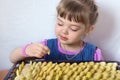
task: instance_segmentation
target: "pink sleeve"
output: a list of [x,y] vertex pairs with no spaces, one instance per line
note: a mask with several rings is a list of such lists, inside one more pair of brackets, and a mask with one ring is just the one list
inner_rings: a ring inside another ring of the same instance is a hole
[[97,48],[94,55],[94,60],[97,61],[103,60],[103,57],[100,49],[98,48]]
[[22,54],[24,57],[28,57],[30,55],[27,55],[25,49],[26,51],[26,49],[29,45],[34,44],[32,42],[28,44],[26,44],[26,45],[22,47]]
[[42,43],[43,45],[47,45],[47,39],[44,40],[39,43]]

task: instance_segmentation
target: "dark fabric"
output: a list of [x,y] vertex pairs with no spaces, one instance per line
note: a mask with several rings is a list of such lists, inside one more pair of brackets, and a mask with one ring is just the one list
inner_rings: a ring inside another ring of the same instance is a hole
[[77,61],[75,60],[84,61],[94,61],[94,55],[96,48],[97,47],[89,43],[86,43],[86,44],[82,51],[76,55],[68,55],[61,53],[58,49],[58,40],[56,39],[51,39],[47,41],[47,45],[51,51],[50,54],[51,55],[46,55],[45,58],[47,60],[53,61],[56,60],[73,60]]

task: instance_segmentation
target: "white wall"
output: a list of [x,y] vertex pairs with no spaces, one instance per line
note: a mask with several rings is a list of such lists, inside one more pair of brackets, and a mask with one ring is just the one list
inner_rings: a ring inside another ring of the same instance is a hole
[[120,28],[120,10],[119,12],[120,4],[119,6],[120,1],[118,0],[114,1],[116,0],[96,0],[99,7],[99,13],[100,13],[98,21],[96,25],[96,27],[94,31],[87,39],[89,41],[97,45],[101,48],[104,56],[105,60],[115,60],[120,61],[120,56],[119,58],[120,54],[120,30],[119,32]]
[[[55,8],[59,1],[60,0],[0,0],[0,56],[0,70],[9,68],[13,65],[12,64],[9,60],[9,56],[11,51],[15,48],[19,46],[21,46],[29,42],[40,41],[43,39],[47,38],[51,38],[55,37],[54,31],[54,27],[55,23],[56,11],[55,13],[56,8]],[[113,0],[96,0],[99,7],[99,11],[100,13],[99,18],[94,31],[87,37],[87,41],[88,41],[96,45],[100,48],[102,49],[103,54],[105,58],[105,60],[115,60],[120,61],[120,56],[119,58],[120,52],[120,31],[119,33],[120,28],[119,25],[120,27],[119,21],[120,23],[120,11],[119,13],[120,4],[119,6],[120,1],[118,0],[116,2]]]

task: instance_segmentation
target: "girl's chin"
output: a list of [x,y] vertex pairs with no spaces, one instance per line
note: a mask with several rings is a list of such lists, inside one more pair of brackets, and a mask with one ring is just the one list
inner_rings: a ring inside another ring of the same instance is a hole
[[60,39],[57,40],[61,41],[59,42],[63,44],[67,43],[68,42]]

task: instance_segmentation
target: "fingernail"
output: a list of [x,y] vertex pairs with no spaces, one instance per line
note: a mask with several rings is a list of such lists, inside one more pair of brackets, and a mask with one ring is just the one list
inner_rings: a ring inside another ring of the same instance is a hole
[[46,52],[49,54],[47,55],[50,55],[50,51]]

